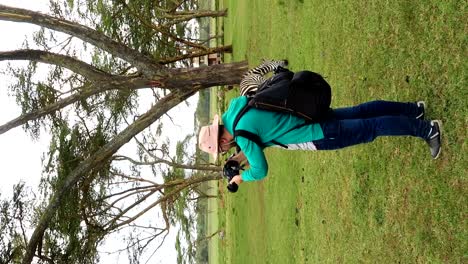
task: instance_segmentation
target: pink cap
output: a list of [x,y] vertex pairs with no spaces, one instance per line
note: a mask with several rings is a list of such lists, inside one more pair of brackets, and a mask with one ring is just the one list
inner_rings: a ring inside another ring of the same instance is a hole
[[204,126],[200,129],[199,138],[199,148],[203,151],[208,153],[212,155],[215,161],[216,161],[218,154],[218,146],[219,124],[219,116],[215,114],[212,124],[208,126]]

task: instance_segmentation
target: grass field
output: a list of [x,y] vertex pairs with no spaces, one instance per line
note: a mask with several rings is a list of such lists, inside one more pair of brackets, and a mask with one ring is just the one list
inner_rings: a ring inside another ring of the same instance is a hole
[[226,231],[226,237],[217,247],[216,256],[210,255],[210,263],[282,263],[468,263],[468,162],[467,158],[468,90],[467,83],[468,5],[465,1],[447,0],[412,1],[408,0],[385,1],[327,0],[220,0],[220,7],[228,7],[229,15],[224,21],[225,44],[232,44],[235,52],[226,59],[233,61],[248,60],[251,66],[258,64],[262,58],[288,59],[292,70],[308,69],[322,73],[333,87],[333,107],[347,106],[374,99],[409,101],[425,100],[428,105],[427,117],[444,120],[443,154],[437,161],[431,160],[428,148],[423,141],[413,138],[380,138],[372,143],[337,151],[311,152],[276,150],[266,150],[270,168],[268,177],[260,182],[244,183],[237,194],[224,194],[223,206],[219,211],[219,223]]

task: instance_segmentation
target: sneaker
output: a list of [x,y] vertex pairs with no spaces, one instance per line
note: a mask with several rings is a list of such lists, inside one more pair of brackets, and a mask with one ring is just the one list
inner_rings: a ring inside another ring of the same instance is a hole
[[416,119],[424,119],[426,105],[425,101],[420,101],[416,102],[416,103],[419,109],[421,109],[421,113],[417,116],[416,115]]
[[431,123],[431,129],[429,133],[429,137],[426,141],[430,147],[431,155],[433,159],[437,159],[439,156],[441,152],[441,130],[442,122],[439,120],[433,120],[429,123]]

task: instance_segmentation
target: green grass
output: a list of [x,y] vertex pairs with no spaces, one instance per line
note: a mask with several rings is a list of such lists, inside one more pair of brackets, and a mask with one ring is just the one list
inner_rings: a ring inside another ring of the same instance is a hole
[[266,151],[270,167],[269,174],[265,181],[243,184],[237,194],[224,194],[225,207],[219,209],[219,223],[226,231],[226,237],[219,247],[218,257],[209,259],[212,263],[468,263],[468,215],[467,104],[468,6],[464,1],[446,0],[411,1],[299,0],[226,0],[220,3],[229,10],[228,18],[224,20],[225,44],[233,44],[234,52],[227,60],[239,61],[247,59],[251,66],[257,65],[262,58],[288,59],[292,70],[308,69],[322,73],[333,87],[333,107],[347,106],[375,99],[406,101],[426,100],[428,107],[427,116],[444,120],[443,154],[438,161],[432,161],[427,147],[423,141],[413,138],[380,138],[372,143],[336,151],[320,152],[307,152],[270,149]]

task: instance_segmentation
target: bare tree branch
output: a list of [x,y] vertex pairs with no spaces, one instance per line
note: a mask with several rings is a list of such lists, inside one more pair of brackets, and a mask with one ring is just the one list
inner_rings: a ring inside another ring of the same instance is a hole
[[170,232],[167,232],[161,241],[159,245],[148,258],[148,260],[144,263],[146,264],[161,247],[163,244],[169,233]]
[[213,48],[210,48],[194,52],[190,52],[186,54],[179,56],[170,58],[160,59],[159,62],[161,64],[167,64],[172,63],[186,59],[194,58],[203,56],[216,53],[232,52],[232,48],[231,44],[226,46],[217,47]]
[[171,19],[164,25],[168,27],[169,27],[176,24],[189,21],[193,19],[205,17],[223,17],[227,15],[227,9],[223,9],[225,10],[193,10],[187,11],[167,12],[163,13],[162,16],[164,18]]
[[[129,218],[129,219],[116,224],[116,227],[122,226],[130,223],[134,221],[151,209],[159,204],[160,204],[166,201],[170,198],[177,194],[181,191],[190,186],[198,183],[210,180],[216,180],[222,177],[218,174],[212,174],[214,175],[210,175],[198,177],[194,177],[187,179],[186,179],[169,193],[168,193],[150,205],[148,206],[139,213],[134,216]],[[165,211],[164,209],[163,212]]]
[[29,10],[0,5],[0,20],[34,24],[65,33],[79,38],[108,52],[117,57],[120,57],[133,65],[148,76],[153,76],[155,72],[159,71],[163,68],[159,65],[151,58],[142,54],[136,50],[132,49],[127,46],[120,43],[93,29],[68,20],[61,19]]
[[[120,218],[126,214],[126,213],[140,204],[152,195],[158,190],[154,189],[150,191],[145,195],[137,200],[132,204],[123,210],[116,216],[110,221],[104,225],[108,231],[109,230],[110,230],[123,226],[123,225],[114,224],[119,220],[121,220]],[[136,218],[132,220],[127,223],[133,222]],[[127,221],[132,218],[129,218]]]
[[7,60],[24,60],[35,61],[50,64],[52,64],[66,68],[85,77],[91,81],[102,81],[111,77],[111,75],[97,68],[82,61],[69,56],[38,50],[16,50],[14,51],[8,51],[0,52],[0,61]]
[[127,5],[125,5],[129,12],[140,21],[143,25],[156,31],[173,39],[174,40],[184,44],[191,47],[197,48],[202,50],[206,50],[207,48],[206,46],[198,44],[194,42],[188,41],[179,37],[171,32],[170,31],[170,27],[173,25],[160,24],[162,25],[156,25],[145,19],[130,7]]
[[215,235],[224,233],[224,230],[222,229],[218,229],[218,230],[209,235],[194,242],[194,244],[198,244],[202,242],[210,239],[215,236]]
[[105,164],[120,147],[132,139],[135,135],[139,133],[170,109],[189,97],[197,90],[190,90],[183,93],[179,92],[174,92],[161,99],[151,109],[132,124],[121,132],[112,140],[105,145],[99,150],[84,161],[74,170],[73,170],[65,180],[61,189],[57,190],[51,198],[49,204],[44,210],[39,220],[26,248],[22,264],[29,264],[32,260],[37,247],[41,240],[43,235],[51,220],[60,205],[63,198],[68,192],[78,181],[82,177],[86,176],[92,169],[96,169]]
[[124,178],[128,179],[132,181],[144,182],[149,183],[153,185],[157,185],[159,184],[155,182],[144,178],[130,177],[132,176],[124,175],[124,174],[113,171],[111,171],[112,173],[113,174],[118,176]]
[[223,171],[221,170],[223,169],[218,166],[211,166],[189,165],[181,164],[174,162],[158,158],[153,156],[153,160],[151,161],[137,161],[133,159],[126,156],[117,155],[113,155],[113,160],[119,161],[126,160],[136,165],[150,165],[161,164],[165,164],[174,168],[187,169],[191,170],[208,171]]

